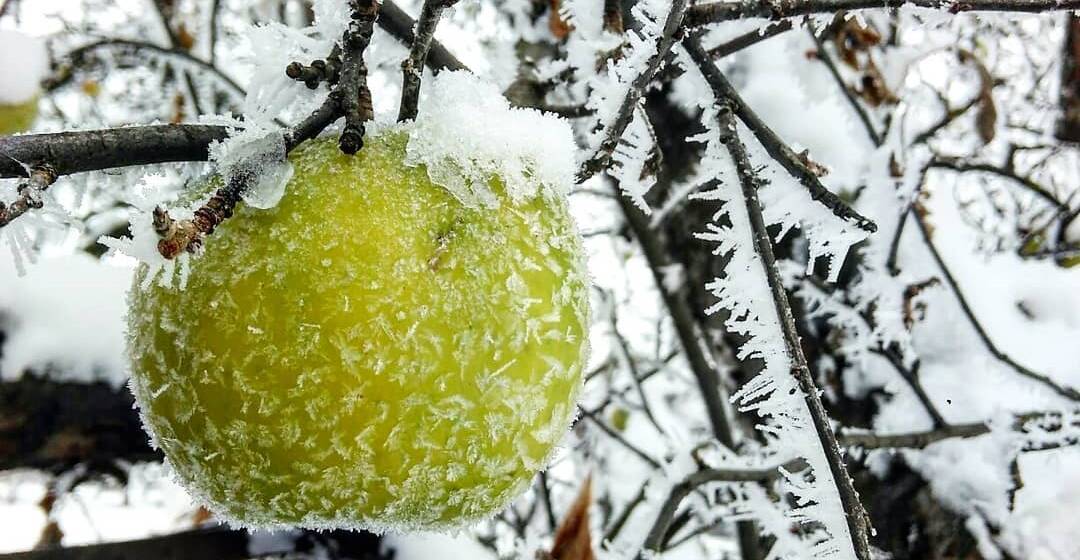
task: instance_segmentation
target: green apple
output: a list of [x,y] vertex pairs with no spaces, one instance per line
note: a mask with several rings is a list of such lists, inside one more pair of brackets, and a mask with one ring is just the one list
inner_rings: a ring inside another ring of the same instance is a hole
[[245,526],[357,527],[375,530],[456,528],[493,514],[526,488],[533,474],[543,467],[571,421],[587,351],[588,293],[582,248],[564,200],[547,194],[512,202],[497,178],[489,184],[500,198],[498,207],[470,208],[430,180],[426,168],[405,166],[406,135],[392,131],[370,136],[357,156],[342,155],[333,140],[312,140],[289,156],[295,172],[280,203],[269,211],[242,207],[207,240],[204,254],[192,259],[187,287],[142,286],[147,270],[138,273],[130,299],[128,322],[132,384],[146,426],[186,489],[221,517]]
[[38,100],[36,96],[22,103],[14,104],[4,104],[0,103],[0,135],[8,135],[23,132],[30,129],[36,119],[38,110]]

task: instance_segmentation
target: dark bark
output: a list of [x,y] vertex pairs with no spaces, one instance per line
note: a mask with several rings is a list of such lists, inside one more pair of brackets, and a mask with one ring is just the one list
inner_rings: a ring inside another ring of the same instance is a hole
[[1062,113],[1057,126],[1056,135],[1061,141],[1080,142],[1080,16],[1069,14],[1066,20],[1066,38],[1062,55],[1062,78],[1060,94],[1060,106]]

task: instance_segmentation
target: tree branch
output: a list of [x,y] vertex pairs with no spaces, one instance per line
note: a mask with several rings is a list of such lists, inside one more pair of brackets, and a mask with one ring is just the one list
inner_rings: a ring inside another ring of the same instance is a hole
[[652,82],[658,70],[670,51],[681,28],[688,0],[673,0],[656,51],[649,60],[644,70],[634,78],[612,122],[608,123],[602,140],[594,153],[582,163],[577,176],[577,183],[582,183],[609,165],[612,155],[620,140],[624,131],[631,122],[640,100],[646,89]]
[[914,211],[907,213],[914,218],[924,241],[934,260],[956,298],[964,314],[986,347],[993,356],[1010,367],[1019,374],[1035,381],[1061,396],[1073,401],[1080,401],[1080,392],[1073,388],[1060,385],[1045,375],[1034,371],[1018,363],[997,347],[983,326],[978,320],[974,312],[959,286],[957,281],[947,266],[932,240],[931,235],[920,212]]
[[686,25],[690,28],[727,21],[751,18],[777,19],[823,13],[880,8],[891,8],[907,5],[956,13],[972,11],[993,11],[1037,13],[1080,9],[1080,0],[742,0],[730,2],[709,2],[694,6],[687,12]]
[[734,115],[739,100],[729,97],[730,87],[724,88],[727,83],[696,37],[684,41],[686,49],[712,88],[719,106],[720,139],[732,157],[741,186],[747,214],[752,228],[754,244],[769,285],[775,309],[791,364],[791,373],[797,381],[834,481],[846,516],[853,548],[859,560],[870,560],[868,517],[859,499],[847,470],[828,417],[820,399],[803,352],[790,305],[776,264],[771,237],[767,230],[757,192],[760,181],[749,159],[748,152],[738,136]]
[[29,168],[47,164],[52,166],[58,176],[121,167],[184,161],[207,161],[210,142],[227,139],[227,128],[223,126],[182,124],[131,127],[99,130],[11,136],[0,136],[0,178],[27,177]]
[[[788,145],[766,124],[757,115],[742,99],[721,72],[713,67],[709,56],[700,46],[700,41],[693,41],[705,61],[698,65],[708,64],[712,68],[706,77],[719,99],[724,99],[733,112],[752,132],[771,157],[807,188],[811,197],[832,211],[834,215],[868,232],[877,232],[877,225],[871,220],[861,215],[824,186],[818,177]],[[690,39],[683,43],[690,51]],[[691,53],[691,57],[696,57],[696,53]]]

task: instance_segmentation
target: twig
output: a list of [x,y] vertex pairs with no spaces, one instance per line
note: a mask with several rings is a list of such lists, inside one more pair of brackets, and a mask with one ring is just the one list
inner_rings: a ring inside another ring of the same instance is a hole
[[844,80],[822,41],[811,24],[808,24],[807,31],[813,40],[817,48],[816,58],[825,65],[850,105],[856,113],[868,135],[875,146],[881,146],[883,142],[881,135],[877,130],[864,106],[860,103]]
[[338,101],[345,118],[345,126],[339,138],[339,148],[346,154],[355,154],[363,145],[364,123],[373,117],[371,93],[367,85],[367,68],[362,56],[372,37],[373,26],[378,17],[380,4],[378,0],[352,0],[352,18],[343,40],[343,64],[339,83],[330,96],[338,96]]
[[416,117],[422,73],[436,28],[444,10],[454,4],[459,0],[425,0],[415,30],[415,36],[412,42],[409,55],[402,63],[403,81],[399,112],[397,120],[401,122],[411,120]]
[[871,220],[861,215],[823,185],[818,177],[794,151],[766,124],[757,115],[742,99],[721,72],[711,64],[711,59],[701,46],[700,41],[695,38],[684,41],[684,45],[696,61],[701,57],[699,65],[709,64],[711,69],[706,77],[719,98],[725,100],[735,114],[753,133],[769,155],[809,190],[811,198],[830,209],[834,215],[846,221],[852,222],[858,227],[870,233],[877,231],[877,225]]
[[852,544],[857,557],[861,560],[870,560],[868,517],[859,499],[847,470],[828,417],[820,399],[803,352],[790,305],[776,263],[772,248],[772,239],[767,229],[757,191],[760,181],[750,161],[746,149],[738,135],[734,115],[737,110],[732,105],[737,103],[720,84],[727,83],[696,38],[690,38],[684,43],[690,55],[709,83],[719,104],[720,138],[734,161],[753,235],[754,244],[769,285],[775,309],[791,364],[791,372],[799,386],[836,486],[846,516]]
[[0,202],[0,229],[31,209],[41,208],[43,204],[42,195],[47,188],[54,183],[57,178],[57,173],[49,164],[43,163],[33,167],[30,171],[29,177],[23,180],[18,187],[16,200],[9,205]]
[[632,120],[641,98],[674,44],[676,36],[680,31],[688,0],[673,0],[656,51],[648,61],[644,70],[633,79],[614,119],[606,125],[603,139],[593,154],[582,163],[577,176],[577,183],[582,183],[609,165],[613,154],[625,130]]
[[295,61],[287,66],[285,72],[289,78],[303,83],[310,89],[315,89],[324,82],[330,85],[338,84],[342,64],[340,45],[335,44],[330,53],[325,60],[321,59],[314,60],[308,66]]
[[1080,9],[1080,0],[906,0],[902,2],[895,0],[742,0],[730,2],[709,2],[696,5],[687,12],[686,25],[691,28],[726,21],[753,18],[763,18],[776,19],[822,13],[893,7],[903,4],[955,13],[974,11],[998,11],[1032,13],[1075,10]]
[[961,173],[966,172],[978,172],[992,174],[1004,178],[1009,179],[1014,183],[1030,191],[1051,204],[1058,210],[1068,211],[1068,207],[1046,188],[1029,177],[1019,175],[1013,171],[984,163],[976,163],[964,162],[951,158],[937,157],[928,164],[930,168],[946,169]]
[[778,476],[778,467],[757,469],[706,469],[693,473],[675,485],[662,506],[644,542],[644,549],[655,552],[659,552],[664,539],[667,534],[673,519],[682,501],[698,487],[711,482],[756,482],[767,481]]
[[[913,449],[920,449],[947,439],[976,437],[991,433],[991,426],[984,422],[969,423],[950,425],[927,431],[887,434],[877,434],[861,430],[842,430],[838,437],[841,444],[846,447],[858,447],[866,449],[904,448]],[[1034,412],[1014,415],[1011,429],[1021,433],[1029,432],[1031,423],[1046,422],[1055,427],[1053,431],[1062,431],[1066,427],[1061,412]],[[1077,436],[1066,434],[1061,442],[1028,441],[1022,446],[1021,451],[1037,451],[1056,448],[1066,445],[1077,445]],[[1068,427],[1078,427],[1074,420]]]
[[1020,364],[998,348],[978,319],[951,272],[934,244],[930,233],[920,213],[912,210],[908,215],[913,216],[924,241],[934,260],[956,298],[964,314],[990,353],[996,358],[1007,365],[1019,374],[1041,384],[1059,395],[1074,401],[1080,401],[1080,393],[1075,389],[1060,385],[1045,375],[1034,371]]
[[60,64],[56,72],[50,77],[43,81],[42,88],[46,91],[52,91],[68,83],[74,75],[74,68],[84,63],[92,53],[104,49],[130,49],[136,52],[146,51],[157,54],[178,59],[181,63],[197,67],[200,71],[204,71],[223,83],[238,97],[242,97],[246,95],[245,89],[215,65],[202,60],[192,55],[188,52],[177,48],[168,48],[144,41],[126,39],[110,38],[93,42],[74,49],[64,55],[65,61]]
[[[380,16],[377,22],[382,29],[404,44],[412,45],[414,41],[416,22],[392,0],[383,0],[380,10]],[[468,70],[467,66],[458,60],[452,53],[436,40],[432,40],[426,62],[429,67],[434,70]]]
[[[169,49],[177,49],[180,44],[178,37],[172,27],[172,3],[165,0],[153,0],[152,2],[155,7],[169,44]],[[198,96],[198,92],[191,74],[185,69],[180,69],[181,74],[193,107],[197,115],[204,115]]]

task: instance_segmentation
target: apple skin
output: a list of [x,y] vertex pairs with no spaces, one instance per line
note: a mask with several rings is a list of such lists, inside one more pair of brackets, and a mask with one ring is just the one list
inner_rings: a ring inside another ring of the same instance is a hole
[[38,100],[36,96],[22,103],[14,104],[4,104],[0,103],[0,135],[9,135],[24,132],[30,129],[36,119],[38,111]]
[[296,170],[279,205],[266,211],[241,206],[205,243],[205,254],[193,259],[187,288],[139,287],[147,272],[144,264],[129,297],[128,330],[133,389],[146,427],[183,484],[197,500],[231,523],[249,527],[363,528],[370,530],[447,530],[491,516],[524,490],[537,470],[543,468],[571,422],[587,356],[588,290],[582,248],[564,200],[543,196],[512,204],[497,180],[491,182],[502,201],[498,208],[468,208],[429,179],[425,168],[404,166],[406,135],[392,131],[369,137],[356,157],[341,154],[333,140],[312,140],[289,156]]

